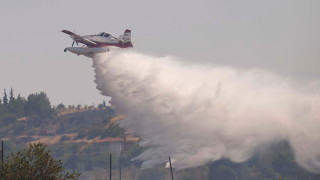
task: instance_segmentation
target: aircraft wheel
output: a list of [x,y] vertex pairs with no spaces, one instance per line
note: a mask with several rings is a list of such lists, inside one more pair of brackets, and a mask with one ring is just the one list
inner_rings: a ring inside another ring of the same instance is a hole
[[65,48],[64,51],[65,53],[67,50],[67,48]]

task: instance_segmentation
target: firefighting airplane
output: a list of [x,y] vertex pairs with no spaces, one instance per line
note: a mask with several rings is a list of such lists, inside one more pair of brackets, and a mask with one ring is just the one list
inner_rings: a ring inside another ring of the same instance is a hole
[[[128,48],[133,47],[131,40],[131,30],[127,30],[118,38],[114,37],[112,34],[103,32],[100,33],[95,35],[91,35],[81,36],[67,30],[62,30],[62,32],[68,34],[73,40],[72,47],[68,47],[64,49],[64,52],[69,51],[75,54],[79,55],[83,55],[92,58],[94,54],[101,53],[109,52],[109,46],[113,46],[121,48]],[[85,44],[81,47],[73,47],[75,42],[76,44],[80,43]]]

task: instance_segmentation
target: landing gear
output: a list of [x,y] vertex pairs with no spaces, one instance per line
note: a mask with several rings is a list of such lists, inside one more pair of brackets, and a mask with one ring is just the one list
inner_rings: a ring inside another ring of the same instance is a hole
[[64,51],[65,53],[67,50],[67,48],[65,48]]

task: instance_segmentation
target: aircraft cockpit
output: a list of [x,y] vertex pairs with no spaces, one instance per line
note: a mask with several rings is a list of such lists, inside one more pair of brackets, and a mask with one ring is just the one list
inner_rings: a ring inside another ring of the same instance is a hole
[[103,32],[102,32],[98,34],[98,36],[107,37],[113,37],[111,34]]

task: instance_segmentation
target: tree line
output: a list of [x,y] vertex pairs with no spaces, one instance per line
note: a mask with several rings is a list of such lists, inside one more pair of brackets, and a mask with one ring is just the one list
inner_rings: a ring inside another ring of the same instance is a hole
[[30,94],[27,98],[23,97],[22,97],[19,93],[17,97],[14,96],[14,92],[12,88],[11,88],[8,96],[6,89],[4,89],[3,96],[0,100],[0,121],[6,124],[14,122],[17,118],[26,116],[37,115],[44,118],[47,117],[54,115],[55,113],[54,109],[52,108],[49,100],[47,96],[44,92]]

